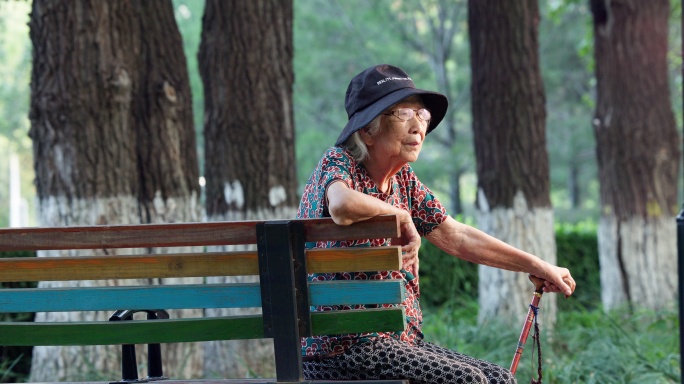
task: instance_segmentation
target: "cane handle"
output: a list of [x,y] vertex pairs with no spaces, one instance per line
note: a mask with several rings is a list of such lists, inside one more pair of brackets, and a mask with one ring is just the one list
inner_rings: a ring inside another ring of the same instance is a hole
[[545,280],[542,279],[532,275],[529,275],[529,277],[530,281],[534,284],[535,288],[535,292],[539,293],[543,293],[543,289],[545,284]]

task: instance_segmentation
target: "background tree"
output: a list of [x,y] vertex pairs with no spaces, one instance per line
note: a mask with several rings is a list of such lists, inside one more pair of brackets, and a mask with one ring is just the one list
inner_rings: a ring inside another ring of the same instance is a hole
[[680,154],[678,139],[668,83],[667,53],[669,0],[638,2],[614,0],[605,1],[591,0],[590,5],[593,12],[597,90],[597,103],[593,121],[596,138],[602,208],[598,234],[603,305],[609,309],[628,302],[650,308],[660,308],[670,305],[676,297],[677,281],[676,239],[673,218],[677,213],[677,183]]
[[547,134],[547,149],[549,153],[552,200],[556,221],[565,222],[586,221],[598,216],[598,190],[595,142],[592,127],[586,123],[586,116],[590,116],[595,106],[594,102],[595,84],[593,74],[592,31],[591,15],[586,2],[568,1],[552,3],[540,1],[541,18],[539,37],[540,60],[545,89],[547,114],[546,130]]
[[[274,2],[269,0],[228,2],[220,0],[208,0],[204,14],[199,59],[199,69],[204,83],[206,206],[208,220],[259,220],[294,218],[299,200],[296,187],[292,90],[294,78],[292,29],[293,13],[291,1]],[[244,377],[249,374],[269,375],[274,371],[270,340],[256,341],[207,342],[206,371],[212,375]],[[233,278],[214,278],[215,283],[227,279],[248,281],[241,277]],[[211,314],[219,314],[224,312],[207,311]]]
[[[30,34],[33,45],[33,64],[31,76],[30,136],[33,141],[35,174],[41,226],[61,226],[193,221],[198,219],[198,176],[192,120],[191,99],[180,35],[177,30],[170,1],[160,0],[146,2],[35,0],[32,5]],[[120,372],[119,346],[68,348],[34,348],[31,380],[36,382],[86,378],[90,370],[101,372]],[[187,351],[198,348],[190,344],[164,347],[168,374],[190,376],[197,370],[200,359]],[[79,316],[90,316],[106,320],[110,313],[76,313],[71,320],[78,320]],[[36,321],[60,321],[54,314],[38,313]],[[150,284],[147,280],[114,282],[110,284]],[[50,256],[60,256],[63,252],[52,252]],[[43,286],[63,286],[53,282]],[[115,250],[101,250],[111,255]]]
[[[549,193],[549,165],[545,144],[545,97],[539,64],[538,45],[539,12],[537,0],[530,0],[502,3],[497,1],[469,0],[468,13],[471,51],[473,131],[477,164],[478,186],[477,204],[479,228],[510,244],[534,254],[552,263],[556,263],[556,248],[553,227],[553,214]],[[526,275],[479,266],[479,319],[483,320],[493,317],[504,319],[520,319],[525,313],[531,287]],[[555,301],[553,296],[544,302],[545,324],[555,323]]]
[[431,0],[416,2],[401,2],[393,9],[399,22],[389,24],[401,37],[403,45],[409,47],[412,52],[421,56],[427,65],[416,71],[421,76],[427,69],[435,78],[436,90],[446,95],[450,101],[449,109],[445,118],[440,124],[440,128],[430,136],[431,149],[443,154],[449,154],[449,160],[442,163],[439,172],[430,175],[425,168],[423,174],[443,179],[449,186],[450,192],[448,196],[450,213],[455,216],[464,213],[461,184],[463,175],[473,168],[472,132],[466,111],[470,101],[470,94],[468,86],[469,74],[465,60],[457,60],[467,54],[468,46],[465,39],[457,39],[466,33],[466,18],[467,10],[465,1],[441,0]]

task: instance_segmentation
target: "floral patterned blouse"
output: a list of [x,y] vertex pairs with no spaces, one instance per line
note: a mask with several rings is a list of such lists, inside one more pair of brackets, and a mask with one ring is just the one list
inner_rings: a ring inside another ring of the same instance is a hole
[[[325,192],[328,185],[334,181],[341,180],[350,188],[374,197],[393,205],[410,211],[415,225],[421,237],[428,234],[447,217],[446,210],[427,187],[422,184],[408,164],[393,176],[392,187],[389,194],[380,192],[362,164],[355,161],[345,149],[334,147],[327,150],[307,182],[300,204],[297,218],[318,218],[330,216],[326,205]],[[409,270],[330,273],[308,275],[310,281],[338,280],[361,280],[402,279],[405,285],[407,296],[403,304],[406,309],[407,328],[402,332],[392,332],[315,336],[302,339],[302,355],[310,355],[338,353],[356,343],[367,341],[372,337],[390,337],[410,342],[423,338],[421,330],[422,314],[419,304],[419,278],[416,270],[412,266]],[[390,244],[391,239],[375,239],[348,241],[308,243],[307,247],[312,248],[381,246]],[[352,306],[325,306],[311,309],[315,311],[322,311],[352,309]],[[354,309],[377,307],[377,305],[354,305]]]

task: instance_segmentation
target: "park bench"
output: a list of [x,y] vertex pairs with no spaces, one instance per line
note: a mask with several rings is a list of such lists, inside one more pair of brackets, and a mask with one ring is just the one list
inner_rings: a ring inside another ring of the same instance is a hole
[[[258,275],[259,283],[185,284],[130,286],[77,286],[66,288],[0,288],[0,313],[95,311],[112,311],[110,321],[72,322],[0,322],[0,346],[122,345],[122,382],[135,382],[162,379],[166,382],[237,382],[254,383],[303,382],[300,337],[310,335],[404,330],[405,324],[404,308],[399,305],[358,310],[310,312],[311,305],[400,304],[405,294],[401,280],[307,282],[307,273],[350,271],[396,270],[400,268],[401,252],[399,247],[304,249],[307,242],[399,237],[399,228],[396,216],[383,216],[349,226],[338,226],[329,219],[159,224],[0,229],[0,252],[26,250],[79,250],[79,256],[0,258],[0,282],[74,281]],[[276,379],[259,379],[189,380],[163,377],[160,349],[167,343],[244,339],[273,338]],[[261,307],[261,315],[185,318],[179,319],[169,318],[167,310],[187,308],[243,308]],[[139,380],[134,345],[146,345],[148,350],[148,377]],[[255,244],[254,251],[207,251],[208,246]],[[148,249],[170,249],[189,246],[200,247],[203,252],[149,254]],[[143,249],[145,254],[106,252],[114,248]],[[132,319],[135,312],[145,312],[148,319]],[[407,381],[376,381],[366,382],[381,383],[407,383]]]

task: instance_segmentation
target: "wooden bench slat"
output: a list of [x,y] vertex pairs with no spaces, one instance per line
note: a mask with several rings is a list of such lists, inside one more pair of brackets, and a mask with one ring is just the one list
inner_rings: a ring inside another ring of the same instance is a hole
[[[262,221],[241,221],[239,222],[217,222],[193,223],[83,226],[60,227],[16,228],[0,229],[0,251],[21,250],[42,250],[161,247],[227,245],[256,243],[256,224]],[[305,226],[306,241],[338,240],[400,237],[399,221],[394,215],[376,217],[348,226],[340,227],[328,219],[301,219]]]
[[403,331],[405,328],[405,309],[402,305],[397,307],[346,311],[338,311],[316,312],[311,314],[312,331],[314,335],[330,335],[352,333],[374,332],[379,331]]
[[68,257],[44,257],[12,258],[0,259],[0,281],[7,282],[34,281],[95,280],[106,279],[130,279],[164,277],[226,276],[249,275],[258,275],[258,263],[256,251],[238,252],[192,253],[183,254],[102,256]]
[[402,280],[393,279],[389,280],[333,281],[313,282],[309,283],[309,290],[310,304],[314,306],[339,305],[378,304],[399,304],[403,302],[405,298],[405,291]]
[[111,225],[55,227],[21,228],[0,229],[0,236],[3,240],[0,246],[0,251],[13,250],[46,250],[79,249],[122,248],[151,247],[196,246],[240,244],[251,244],[256,243],[256,235],[255,226],[257,221],[235,222],[180,223],[172,224]]
[[148,286],[55,288],[0,290],[0,311],[5,312],[44,312],[77,311],[101,311],[125,309],[132,310],[157,309],[222,308],[238,308],[261,307],[261,297],[259,283],[234,283],[228,284]]
[[[225,276],[258,275],[258,260],[256,251],[188,253],[153,255],[124,255],[61,257],[0,258],[0,281],[6,282],[123,279],[166,277]],[[345,271],[368,271],[399,270],[401,263],[401,248],[397,246],[388,247],[341,248],[331,249],[315,249],[307,250],[307,268],[312,273],[321,273]]]
[[357,271],[375,271],[398,270],[401,268],[401,247],[397,246],[381,247],[336,248],[323,248],[307,250],[307,268],[310,273],[326,273],[346,271],[346,272]]
[[0,345],[6,346],[47,345],[100,345],[184,342],[238,339],[250,339],[263,337],[263,320],[259,314],[249,316],[159,320],[149,320],[52,323],[0,323]]
[[[0,309],[4,312],[48,312],[71,311],[100,311],[124,309],[133,310],[153,309],[220,308],[238,308],[261,307],[261,300],[259,283],[234,283],[227,284],[151,286],[111,287],[97,287],[21,289],[8,289],[0,290]],[[382,280],[380,281],[331,281],[310,283],[310,304],[315,305],[398,304],[404,301],[404,290],[401,280]]]
[[[163,343],[263,338],[263,321],[260,315],[247,316],[188,319],[116,321],[110,322],[32,323],[0,323],[0,346],[70,345],[102,345]],[[312,329],[315,334],[335,334],[380,331],[399,331],[404,329],[404,307],[395,308],[321,312],[312,313]]]
[[382,215],[346,226],[341,226],[336,224],[329,219],[311,219],[301,220],[305,225],[305,237],[307,242],[349,240],[375,238],[396,238],[400,237],[401,233],[398,216],[390,215]]

